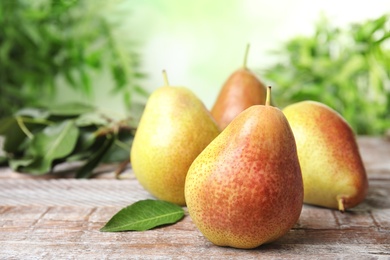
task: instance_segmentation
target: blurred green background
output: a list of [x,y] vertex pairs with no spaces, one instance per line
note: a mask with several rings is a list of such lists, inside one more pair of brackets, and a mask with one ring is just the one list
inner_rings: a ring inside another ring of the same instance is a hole
[[207,107],[211,107],[223,83],[234,70],[241,66],[246,44],[251,44],[248,62],[248,67],[257,73],[264,83],[273,86],[275,104],[281,108],[290,103],[306,99],[319,100],[339,111],[350,123],[358,134],[382,135],[390,126],[390,18],[390,2],[381,0],[361,1],[257,0],[199,1],[165,0],[82,0],[0,0],[0,117],[4,117],[26,106],[51,105],[77,101],[92,104],[114,117],[138,117],[149,93],[163,84],[161,70],[166,69],[171,84],[189,87],[201,98]]

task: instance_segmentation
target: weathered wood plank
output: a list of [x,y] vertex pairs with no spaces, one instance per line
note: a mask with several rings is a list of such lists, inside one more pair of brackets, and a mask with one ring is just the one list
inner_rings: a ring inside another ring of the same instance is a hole
[[364,164],[368,174],[370,174],[371,178],[390,178],[390,139],[383,137],[364,137],[362,136],[357,139],[358,141],[359,149],[361,153]]
[[124,180],[114,180],[113,167],[107,166],[106,173],[101,174],[90,180],[77,180],[67,173],[63,172],[48,176],[36,177],[15,173],[8,169],[0,169],[0,259],[121,259],[125,258],[154,259],[224,258],[239,259],[282,259],[302,258],[317,259],[342,258],[365,259],[390,259],[390,167],[388,163],[390,156],[390,143],[380,138],[360,138],[361,150],[368,173],[370,185],[367,198],[361,205],[343,214],[337,211],[308,205],[304,206],[299,221],[289,233],[272,244],[262,246],[253,250],[241,250],[214,246],[197,230],[188,214],[179,223],[143,232],[120,232],[116,233],[100,232],[99,229],[121,208],[141,199],[152,198],[138,183],[129,168],[123,176]]
[[[389,232],[373,232],[371,228],[347,229],[337,232],[327,229],[302,229],[298,227],[293,229],[284,237],[272,244],[264,246],[254,250],[241,250],[217,247],[208,242],[196,229],[188,216],[174,226],[164,227],[144,232],[102,233],[98,231],[102,224],[101,220],[94,222],[101,217],[93,217],[94,214],[99,214],[97,210],[90,209],[77,211],[74,215],[74,219],[64,219],[66,215],[60,213],[67,213],[69,209],[56,208],[55,212],[42,208],[40,212],[48,212],[41,217],[47,221],[37,220],[37,224],[26,230],[22,229],[5,228],[2,232],[5,236],[0,237],[3,248],[0,252],[0,258],[12,256],[19,258],[31,256],[53,258],[51,257],[82,258],[94,257],[103,258],[118,258],[139,256],[143,259],[148,258],[181,256],[182,257],[217,257],[231,257],[254,258],[262,256],[285,258],[294,257],[314,257],[318,258],[352,256],[370,257],[380,255],[389,257]],[[89,214],[93,215],[89,219],[88,223],[85,227],[79,219],[85,218]],[[31,216],[37,213],[26,210],[27,215]],[[12,236],[7,236],[8,231]]]
[[[188,215],[180,222],[172,226],[168,226],[144,232],[103,233],[98,230],[122,207],[118,206],[55,206],[0,206],[1,217],[0,226],[0,244],[4,245],[0,252],[0,258],[7,258],[11,256],[22,258],[33,255],[37,257],[52,258],[52,257],[87,258],[98,255],[102,258],[120,258],[128,255],[139,256],[143,258],[179,256],[198,257],[202,256],[255,258],[260,256],[279,257],[319,256],[328,257],[340,257],[354,255],[358,253],[362,256],[390,256],[390,232],[388,227],[390,212],[389,203],[381,204],[373,203],[369,200],[355,209],[345,213],[318,207],[305,205],[298,223],[287,235],[270,245],[266,245],[255,250],[240,250],[216,247],[206,240],[196,228]],[[370,186],[369,198],[386,201],[390,194],[390,182],[378,186],[376,182]],[[90,180],[95,183],[100,180]],[[54,185],[57,190],[59,185]]]
[[26,179],[4,179],[0,180],[0,205],[53,206],[126,206],[141,199],[154,198],[144,189],[143,189],[135,178],[130,178],[125,180],[105,179],[78,180],[76,179],[64,179],[36,180],[28,178]]
[[[308,256],[321,256],[320,254],[330,257],[350,256],[360,252],[364,256],[372,255],[372,252],[389,256],[389,232],[373,232],[371,228],[349,229],[343,229],[341,233],[328,229],[303,229],[298,227],[293,229],[284,237],[272,244],[261,247],[255,250],[238,250],[213,246],[196,230],[188,215],[176,225],[143,232],[102,233],[98,231],[102,224],[101,217],[92,215],[99,215],[99,211],[92,209],[77,209],[73,214],[73,218],[68,219],[65,214],[69,212],[69,208],[44,208],[34,211],[18,208],[19,212],[25,212],[29,221],[32,216],[42,215],[30,229],[15,229],[12,225],[2,228],[2,235],[0,241],[4,249],[0,251],[0,257],[12,256],[25,257],[33,252],[35,256],[43,255],[50,256],[74,258],[93,256],[83,250],[93,251],[98,254],[99,258],[109,258],[129,256],[155,257],[172,256],[202,257],[209,256],[220,257],[224,256],[245,257],[273,256],[277,257]],[[88,222],[80,221],[90,215]],[[116,211],[112,208],[109,215]],[[19,250],[22,245],[24,250]]]

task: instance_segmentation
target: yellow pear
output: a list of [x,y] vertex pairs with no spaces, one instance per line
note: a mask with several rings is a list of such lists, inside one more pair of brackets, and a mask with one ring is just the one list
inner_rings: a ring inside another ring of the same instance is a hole
[[287,118],[293,131],[295,137],[304,183],[304,202],[308,204],[312,204],[329,208],[334,208],[343,211],[348,208],[352,208],[364,200],[368,187],[366,172],[360,155],[354,132],[344,118],[334,110],[324,104],[313,101],[303,101],[285,107],[283,111]]
[[152,93],[148,100],[144,111],[141,117],[133,142],[131,150],[131,164],[135,175],[142,186],[158,199],[168,201],[180,205],[185,205],[184,186],[186,175],[191,164],[201,151],[220,133],[219,129],[211,115],[202,102],[195,94],[185,87],[179,87],[169,86],[166,75],[164,72],[166,85],[159,88]]
[[256,75],[252,71],[247,68],[247,58],[249,50],[249,45],[248,43],[244,58],[244,62],[243,66],[232,73],[223,85],[217,98],[211,110],[211,114],[215,119],[221,130],[223,130],[236,116],[247,108],[253,105],[264,105],[266,98],[266,88]]
[[208,145],[192,164],[187,174],[185,186],[185,195],[189,213],[194,223],[207,239],[218,246],[228,246],[238,248],[254,248],[266,243],[270,243],[287,233],[297,221],[301,212],[303,201],[303,183],[293,134],[286,118],[279,109],[271,106],[268,93],[267,104],[252,106],[241,113]]

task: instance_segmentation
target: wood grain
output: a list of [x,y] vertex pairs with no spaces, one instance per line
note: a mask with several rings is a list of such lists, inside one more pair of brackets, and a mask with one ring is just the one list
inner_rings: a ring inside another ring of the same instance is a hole
[[0,168],[0,259],[208,259],[212,258],[243,259],[303,259],[343,259],[390,259],[390,143],[380,138],[359,137],[359,143],[369,178],[369,192],[365,201],[355,208],[344,213],[323,208],[305,205],[298,222],[290,232],[276,242],[251,250],[241,250],[215,246],[206,240],[193,224],[188,214],[177,224],[142,232],[120,232],[116,233],[100,232],[99,229],[120,209],[136,201],[152,197],[139,185],[129,167],[121,180],[114,179],[113,166],[105,166],[99,169],[101,173],[91,180],[77,180],[72,178],[71,172],[61,170],[54,175],[39,177],[34,177],[13,172],[7,168]]

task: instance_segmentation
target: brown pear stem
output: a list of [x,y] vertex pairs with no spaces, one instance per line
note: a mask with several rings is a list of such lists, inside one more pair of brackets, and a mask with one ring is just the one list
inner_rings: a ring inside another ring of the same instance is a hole
[[272,105],[271,104],[271,86],[269,86],[267,87],[266,100],[265,105],[268,106]]
[[339,197],[337,198],[338,202],[338,208],[340,212],[344,213],[345,211],[344,199],[343,197]]
[[169,86],[169,83],[167,75],[166,70],[164,70],[162,71],[164,82],[164,84],[167,86]]
[[250,46],[249,42],[246,47],[245,53],[244,55],[243,68],[246,69],[247,67],[247,62]]

